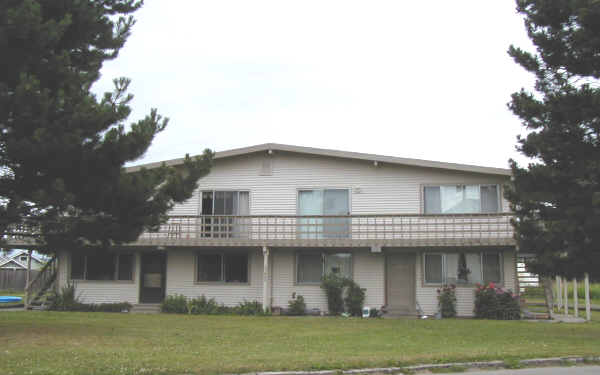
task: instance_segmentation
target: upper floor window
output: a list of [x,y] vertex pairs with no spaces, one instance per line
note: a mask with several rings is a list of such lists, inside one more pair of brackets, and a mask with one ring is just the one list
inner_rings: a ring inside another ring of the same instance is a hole
[[71,259],[71,279],[88,280],[133,280],[133,269],[134,261],[133,254],[109,254],[103,253],[86,255],[77,253],[73,253]]
[[500,208],[499,190],[498,185],[443,185],[439,186],[426,186],[424,189],[424,210],[426,214],[444,214],[477,213],[492,213],[499,212]]

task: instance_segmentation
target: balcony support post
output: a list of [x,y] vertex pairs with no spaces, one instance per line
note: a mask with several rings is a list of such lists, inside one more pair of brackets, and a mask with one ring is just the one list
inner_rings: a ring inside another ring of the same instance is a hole
[[263,246],[262,250],[263,252],[263,281],[262,302],[263,308],[265,312],[269,311],[271,308],[271,301],[270,290],[271,292],[270,283],[271,283],[270,276],[270,259],[269,261],[270,250],[267,246]]

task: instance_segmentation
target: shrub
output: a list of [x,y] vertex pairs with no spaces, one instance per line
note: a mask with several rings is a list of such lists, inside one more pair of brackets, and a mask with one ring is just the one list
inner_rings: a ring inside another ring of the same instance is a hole
[[216,302],[214,298],[207,299],[203,294],[201,297],[194,298],[187,301],[187,314],[204,314],[211,315],[220,314],[224,314],[228,312],[228,308],[224,305],[220,305]]
[[346,281],[346,279],[338,276],[334,274],[328,274],[322,278],[321,288],[325,290],[328,306],[328,310],[330,315],[340,315],[344,310],[344,303],[342,295],[343,291]]
[[437,290],[438,298],[438,305],[442,318],[450,318],[456,316],[456,302],[457,302],[455,293],[456,285],[444,285],[442,288]]
[[90,311],[99,312],[117,312],[130,311],[132,307],[131,303],[125,302],[120,302],[118,303],[110,303],[94,304],[90,304]]
[[298,295],[293,299],[289,301],[288,302],[288,310],[287,314],[290,315],[305,315],[306,313],[306,304],[303,297],[304,296]]
[[67,283],[60,291],[53,293],[49,300],[51,301],[48,307],[49,310],[58,311],[96,312],[115,312],[130,311],[133,306],[129,303],[125,302],[113,303],[91,304],[87,304],[80,302],[79,298],[76,294],[75,283]]
[[57,311],[78,311],[76,310],[72,310],[82,303],[79,300],[79,296],[76,295],[76,285],[71,282],[66,282],[68,283],[58,291],[53,292],[49,299],[50,303],[47,309]]
[[233,313],[239,315],[259,315],[257,316],[266,315],[270,315],[270,312],[263,310],[262,304],[257,301],[248,301],[244,300],[244,302],[240,303],[235,307],[233,309]]
[[497,287],[493,282],[486,285],[479,285],[478,283],[475,293],[475,305],[474,309],[475,317],[485,319],[512,320],[520,319],[521,314],[519,302],[519,296],[514,294],[510,291]]
[[262,304],[257,301],[245,301],[234,307],[230,307],[217,303],[214,298],[207,299],[204,295],[200,297],[189,299],[183,295],[176,294],[167,296],[161,304],[161,311],[165,313],[191,314],[196,315],[215,315],[219,314],[223,315],[227,314],[248,315],[268,315],[269,313],[264,312],[262,308]]
[[364,303],[365,297],[365,289],[361,288],[357,283],[350,279],[346,279],[345,282],[348,288],[347,294],[344,300],[346,310],[350,315],[355,316],[362,316],[362,311]]
[[183,295],[176,294],[174,295],[170,295],[165,298],[161,304],[161,312],[168,313],[178,313],[183,314],[188,312],[187,298]]
[[[339,315],[344,312],[344,307],[349,314],[353,316],[361,316],[365,297],[365,289],[361,288],[357,283],[350,279],[341,277],[334,274],[329,274],[324,276],[321,283],[321,288],[325,290],[330,315]],[[346,298],[343,297],[346,287],[347,289]]]

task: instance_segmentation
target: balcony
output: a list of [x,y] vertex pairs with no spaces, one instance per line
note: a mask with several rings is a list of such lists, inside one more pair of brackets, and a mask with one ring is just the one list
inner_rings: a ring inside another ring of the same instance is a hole
[[307,247],[316,246],[347,247],[394,246],[400,247],[415,246],[501,246],[514,245],[513,229],[510,223],[511,214],[464,214],[442,215],[418,215],[375,215],[319,216],[272,215],[266,216],[173,216],[155,232],[144,233],[133,245],[144,246],[285,246]]
[[[307,216],[285,215],[243,216],[171,216],[166,223],[160,226],[156,232],[144,232],[138,240],[125,246],[233,246],[360,247],[382,246],[391,247],[438,246],[514,246],[513,231],[510,221],[512,214],[506,213],[494,214],[392,215]],[[6,243],[12,246],[32,246],[31,234],[35,232],[20,226],[5,236]]]

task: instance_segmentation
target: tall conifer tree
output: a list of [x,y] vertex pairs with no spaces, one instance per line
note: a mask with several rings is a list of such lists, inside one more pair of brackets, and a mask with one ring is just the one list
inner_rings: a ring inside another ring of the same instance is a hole
[[165,220],[167,211],[176,203],[188,199],[197,185],[197,180],[209,171],[213,153],[207,149],[201,158],[186,158],[184,165],[176,169],[164,166],[132,173],[125,173],[124,164],[142,157],[156,135],[166,128],[168,121],[153,109],[148,116],[127,126],[125,122],[131,111],[129,104],[133,96],[126,93],[130,80],[121,78],[115,80],[115,91],[98,98],[90,92],[91,85],[98,80],[103,63],[116,57],[131,32],[134,20],[131,15],[142,6],[141,0],[2,0],[0,8],[0,234],[17,224],[40,224],[39,247],[48,251],[84,245],[106,247],[112,244],[135,240],[144,229],[155,227]]
[[598,278],[600,270],[600,34],[600,0],[517,0],[517,11],[524,15],[527,32],[536,49],[534,54],[511,45],[509,52],[516,62],[536,77],[535,92],[521,91],[513,94],[509,107],[521,119],[528,135],[518,139],[517,149],[533,161],[526,167],[519,166],[514,160],[510,161],[514,178],[512,186],[506,194],[516,215],[515,225],[517,242],[521,251],[535,254],[536,258],[528,264],[532,271],[545,276],[560,275],[570,277],[581,276],[585,271]]

